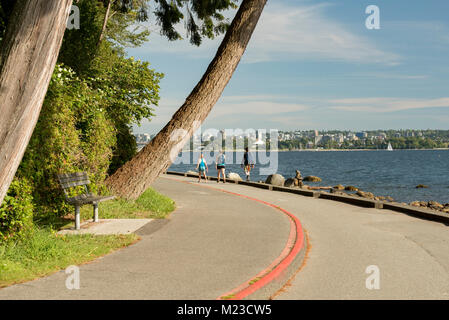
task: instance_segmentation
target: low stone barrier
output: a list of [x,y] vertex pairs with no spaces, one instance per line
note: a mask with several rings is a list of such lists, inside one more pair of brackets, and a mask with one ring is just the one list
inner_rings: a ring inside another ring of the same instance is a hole
[[[342,195],[323,192],[275,186],[256,182],[231,180],[227,179],[227,182],[231,182],[248,186],[274,191],[291,193],[309,197],[318,198],[342,202],[349,204],[367,208],[385,209],[403,213],[412,216],[445,223],[449,223],[449,214],[424,208],[416,207],[409,205],[405,205],[397,203],[378,201],[359,197]],[[166,174],[197,178],[199,177],[196,175],[188,174],[177,172],[172,172],[170,171]],[[216,181],[217,177],[208,177],[209,180]]]

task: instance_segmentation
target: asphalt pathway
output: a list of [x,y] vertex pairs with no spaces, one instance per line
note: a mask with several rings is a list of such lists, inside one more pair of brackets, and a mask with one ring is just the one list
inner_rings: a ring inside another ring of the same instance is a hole
[[80,266],[80,290],[68,290],[65,285],[67,276],[63,271],[41,279],[0,289],[0,299],[174,299],[215,299],[244,283],[269,266],[281,253],[287,242],[290,231],[290,219],[277,210],[257,202],[201,186],[187,184],[160,177],[153,186],[160,192],[167,195],[176,201],[177,209],[170,217],[168,222],[160,228],[155,227],[159,222],[153,221],[139,231],[142,240],[136,244],[99,259],[92,263]]

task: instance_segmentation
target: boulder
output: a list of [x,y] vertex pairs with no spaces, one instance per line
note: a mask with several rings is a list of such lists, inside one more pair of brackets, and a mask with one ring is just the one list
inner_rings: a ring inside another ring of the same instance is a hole
[[421,205],[420,201],[413,201],[415,202],[411,202],[410,205],[413,206],[417,207],[421,207]]
[[375,197],[373,193],[361,191],[360,190],[356,192],[357,195],[364,198],[369,199],[374,199]]
[[314,176],[308,176],[303,179],[304,181],[313,182],[321,182],[322,180],[321,178]]
[[439,210],[444,208],[445,207],[441,204],[435,201],[429,201],[428,203],[428,207],[433,208],[431,209]]
[[265,183],[277,186],[284,186],[285,180],[285,179],[282,175],[278,174],[274,174],[269,176],[268,177]]
[[420,184],[416,186],[416,189],[425,188],[430,188],[426,185]]
[[243,181],[243,180],[240,176],[240,175],[236,173],[231,172],[227,174],[227,179],[238,181]]
[[346,186],[344,189],[347,191],[358,191],[359,189],[354,186]]
[[387,196],[386,199],[387,201],[394,202],[394,200],[391,196]]
[[194,171],[190,170],[185,173],[193,175],[198,175],[198,171]]
[[346,188],[342,185],[341,184],[334,186],[333,189],[338,190],[340,191],[345,189]]
[[290,178],[286,180],[284,184],[285,187],[291,187],[298,186],[298,179],[294,178]]

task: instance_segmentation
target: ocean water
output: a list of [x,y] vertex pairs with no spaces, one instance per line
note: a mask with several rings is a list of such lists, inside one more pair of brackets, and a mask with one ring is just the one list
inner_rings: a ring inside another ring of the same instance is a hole
[[[300,170],[303,177],[310,175],[321,177],[323,181],[319,183],[305,183],[316,186],[353,185],[365,191],[371,192],[378,196],[391,196],[398,202],[427,201],[433,200],[443,203],[449,203],[449,150],[402,150],[388,151],[381,150],[377,151],[301,151],[281,152],[271,155],[274,160],[277,155],[277,172],[287,178],[295,176],[295,170]],[[172,165],[169,170],[184,172],[190,170],[195,170],[198,153],[190,154],[191,160],[194,164],[184,163]],[[236,153],[233,159],[228,159],[232,164],[227,164],[227,172],[237,172],[244,178],[244,172],[240,165],[241,153]],[[261,159],[257,159],[256,166],[251,175],[251,181],[265,180],[267,176],[261,174],[260,169],[267,166],[259,165]],[[216,175],[215,164],[211,163],[208,175]],[[426,189],[416,189],[417,184],[423,184],[430,187]],[[257,158],[256,153],[252,153],[253,158]]]

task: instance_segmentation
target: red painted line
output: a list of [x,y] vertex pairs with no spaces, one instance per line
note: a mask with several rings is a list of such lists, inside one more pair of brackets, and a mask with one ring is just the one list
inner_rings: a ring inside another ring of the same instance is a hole
[[[244,195],[213,187],[210,186],[198,185],[199,186],[230,194],[252,200],[274,208],[282,212],[290,218],[290,233],[286,245],[278,258],[272,262],[269,266],[254,277],[227,293],[222,295],[217,299],[221,299],[224,297],[233,297],[228,300],[241,300],[260,289],[280,276],[289,266],[304,247],[304,232],[301,224],[298,218],[288,211],[271,203]],[[196,184],[178,179],[166,177],[168,179],[184,183],[196,185]],[[257,282],[249,283],[256,278],[260,278]]]

